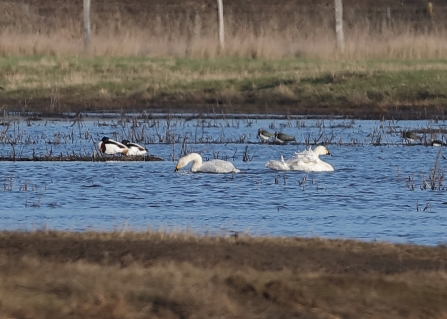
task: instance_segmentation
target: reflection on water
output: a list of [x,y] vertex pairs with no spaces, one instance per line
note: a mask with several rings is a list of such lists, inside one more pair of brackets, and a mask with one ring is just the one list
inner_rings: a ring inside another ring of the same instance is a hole
[[[411,146],[399,135],[402,130],[426,127],[444,127],[444,123],[411,122],[387,123],[371,121],[265,120],[230,120],[188,121],[180,120],[120,124],[115,120],[94,120],[77,123],[54,121],[31,122],[15,121],[8,127],[2,127],[0,150],[1,156],[10,156],[13,147],[16,154],[80,153],[93,154],[96,142],[103,136],[132,138],[139,134],[150,153],[164,157],[164,162],[0,162],[1,229],[30,229],[46,227],[63,230],[92,230],[165,228],[227,235],[235,231],[259,235],[286,236],[314,236],[415,243],[430,245],[447,242],[447,191],[442,187],[433,191],[425,184],[435,163],[439,148],[420,145]],[[324,141],[334,156],[323,158],[336,168],[332,173],[278,172],[267,170],[264,166],[267,160],[291,157],[295,151],[306,149],[305,142]],[[225,158],[233,162],[243,173],[219,175],[193,174],[186,169],[174,174],[175,161],[185,150],[201,152],[205,158]],[[259,127],[284,131],[297,137],[297,145],[271,145],[258,143],[256,136]],[[438,165],[438,173],[445,169],[447,160],[441,156]],[[381,143],[376,147],[377,135],[381,134]],[[444,138],[441,133],[435,138]]]

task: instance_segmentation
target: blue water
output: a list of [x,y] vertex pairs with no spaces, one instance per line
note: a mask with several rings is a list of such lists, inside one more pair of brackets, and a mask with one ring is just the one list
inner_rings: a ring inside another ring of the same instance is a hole
[[[428,180],[440,148],[409,143],[401,138],[400,131],[425,128],[445,129],[447,122],[409,121],[397,122],[293,119],[189,120],[176,118],[151,120],[87,119],[80,123],[65,121],[42,121],[28,122],[23,119],[12,119],[10,126],[0,126],[0,156],[7,157],[14,151],[17,156],[70,154],[91,155],[96,151],[96,143],[104,135],[120,140],[137,138],[149,149],[149,153],[163,157],[164,162],[0,162],[0,230],[24,230],[48,228],[59,230],[139,230],[155,229],[227,235],[237,231],[253,235],[290,236],[313,236],[434,245],[447,242],[447,190],[442,186],[437,190],[423,189],[424,179]],[[334,166],[335,171],[327,173],[277,172],[266,169],[264,165],[269,159],[289,158],[297,151],[304,150],[307,142],[324,142],[334,156],[320,157]],[[194,174],[185,169],[174,173],[175,164],[182,152],[182,146],[184,151],[200,152],[204,158],[223,158],[233,162],[243,173],[218,175]],[[259,126],[272,131],[279,130],[297,137],[297,143],[293,145],[271,145],[259,143],[255,135]],[[446,168],[447,160],[441,155],[438,168],[442,171]],[[433,136],[424,136],[424,140],[431,138],[445,139],[441,133]],[[378,133],[381,137],[380,146],[376,145]],[[243,161],[244,151],[250,160]]]

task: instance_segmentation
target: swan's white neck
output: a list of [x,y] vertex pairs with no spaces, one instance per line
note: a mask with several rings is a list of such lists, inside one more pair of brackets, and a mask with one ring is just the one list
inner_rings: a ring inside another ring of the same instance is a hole
[[313,151],[317,156],[322,155],[326,155],[327,153],[327,151],[325,147],[323,146],[317,146]]
[[192,160],[193,163],[191,169],[192,172],[197,172],[200,168],[202,165],[202,158],[200,154],[196,153],[191,153],[186,156],[185,157],[186,163],[185,165],[189,164]]

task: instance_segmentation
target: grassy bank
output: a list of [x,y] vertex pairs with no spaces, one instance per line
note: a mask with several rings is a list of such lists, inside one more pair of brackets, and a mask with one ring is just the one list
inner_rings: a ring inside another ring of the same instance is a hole
[[190,234],[142,233],[122,233],[0,232],[0,318],[244,318],[445,318],[447,314],[447,274],[445,268],[447,253],[445,246],[429,247],[337,240],[291,238],[199,237]]
[[287,59],[274,60],[266,59],[236,58],[201,59],[126,57],[69,57],[47,56],[14,56],[0,58],[0,85],[5,89],[0,92],[0,102],[4,110],[35,111],[47,113],[108,110],[112,109],[119,110],[138,111],[151,109],[238,112],[344,115],[381,117],[389,115],[398,117],[401,112],[411,117],[443,116],[447,103],[447,95],[445,91],[447,84],[447,60],[365,60],[349,61],[343,60]]

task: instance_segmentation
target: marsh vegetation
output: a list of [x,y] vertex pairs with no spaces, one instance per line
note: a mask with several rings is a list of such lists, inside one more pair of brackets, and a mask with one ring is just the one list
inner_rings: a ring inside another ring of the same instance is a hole
[[[92,1],[92,35],[90,49],[84,50],[82,39],[82,2],[68,2],[32,0],[26,2],[0,1],[0,109],[3,113],[0,129],[1,159],[13,162],[2,165],[2,227],[17,229],[25,222],[40,225],[40,231],[0,233],[0,318],[373,318],[446,318],[447,287],[444,204],[445,154],[430,149],[432,140],[446,141],[444,122],[447,102],[445,1],[436,2],[432,15],[424,2],[380,0],[372,1],[344,0],[346,51],[343,55],[335,50],[332,1],[281,1],[274,4],[261,0],[225,1],[226,49],[219,48],[216,35],[215,2],[164,0]],[[236,215],[249,211],[248,225],[269,225],[269,232],[283,222],[295,234],[314,235],[317,228],[327,229],[330,236],[347,236],[334,229],[352,228],[356,237],[371,239],[378,234],[393,239],[427,241],[434,247],[318,238],[253,237],[234,228],[247,226],[237,219],[222,235],[173,231],[129,232],[126,225],[113,232],[60,232],[48,230],[43,221],[59,223],[67,229],[80,220],[91,225],[120,221],[146,225],[155,219],[189,223],[199,213],[206,217],[204,227],[234,219]],[[19,167],[13,161],[105,161],[95,154],[96,143],[104,134],[149,145],[149,151],[170,162],[191,151],[205,152],[208,157],[235,160],[250,173],[218,182],[183,174],[165,174],[172,163],[158,163],[156,168],[128,162],[111,168],[108,163],[20,163]],[[359,168],[355,156],[334,157],[337,176],[258,174],[267,159],[265,149],[281,152],[322,143],[370,160],[374,165]],[[288,146],[262,144],[254,137],[259,126],[296,135],[298,140]],[[373,127],[360,128],[357,118],[383,120]],[[90,111],[98,115],[118,114],[116,119],[85,120]],[[201,192],[183,194],[183,184],[203,186]],[[401,124],[400,119],[429,119],[428,123]],[[283,114],[279,121],[265,119],[272,114]],[[325,116],[326,120],[308,120],[305,116]],[[215,202],[195,200],[216,196]],[[223,196],[231,192],[234,203]],[[416,142],[405,138],[417,134]],[[325,201],[321,208],[311,203]]]
[[122,318],[287,318],[297,317],[316,318],[403,318],[443,318],[446,314],[447,280],[445,265],[447,256],[445,246],[429,247],[337,240],[287,238],[253,238],[239,234],[231,237],[206,237],[185,233],[148,232],[134,233],[123,231],[111,233],[71,233],[47,231],[28,232],[0,232],[0,313],[9,318],[71,317]]

